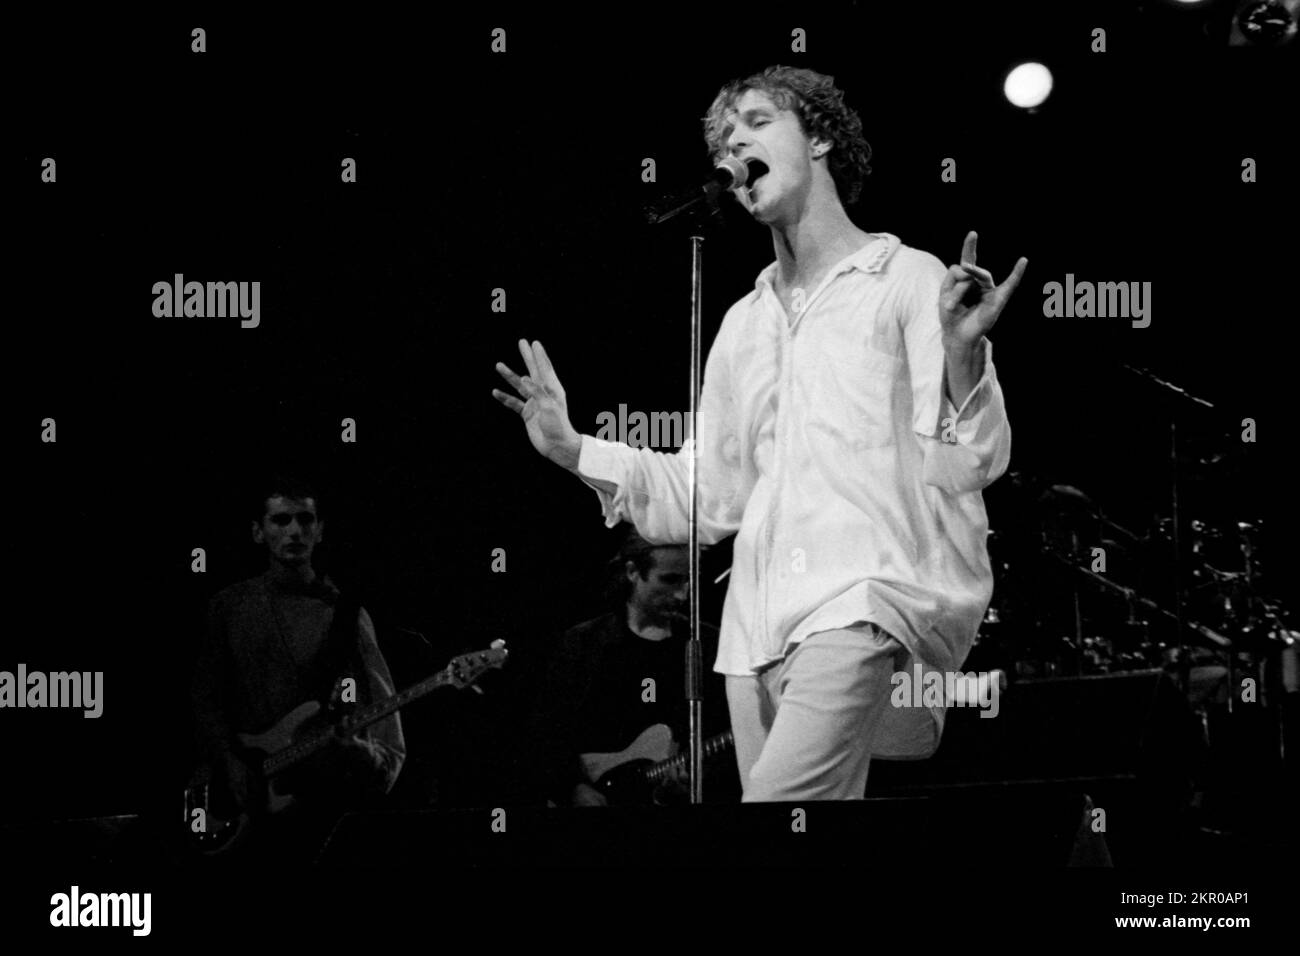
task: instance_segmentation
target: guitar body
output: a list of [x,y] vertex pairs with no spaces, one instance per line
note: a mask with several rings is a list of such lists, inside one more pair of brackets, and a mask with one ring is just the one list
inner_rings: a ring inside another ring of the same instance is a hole
[[232,819],[226,819],[210,813],[206,817],[205,831],[193,836],[193,845],[204,856],[234,855],[240,847],[249,842],[250,834],[256,829],[252,819],[247,812],[241,812]]
[[634,759],[607,772],[594,786],[604,795],[611,806],[646,806],[663,802],[658,796],[655,784],[648,782],[645,777],[645,771],[655,764],[650,760]]
[[656,724],[646,729],[624,750],[611,753],[586,753],[579,757],[589,781],[606,796],[610,803],[617,805],[652,803],[654,786],[645,779],[644,772],[650,767],[667,760],[675,755],[676,747],[670,728],[663,724]]
[[[673,781],[686,773],[687,754],[679,754],[670,728],[663,724],[655,724],[640,733],[627,748],[619,752],[582,754],[579,759],[589,782],[604,794],[611,804],[669,804],[681,799],[680,788]],[[704,741],[703,754],[706,759],[728,752],[734,745],[733,734],[729,731]]]
[[259,828],[258,821],[290,809],[296,801],[279,776],[264,776],[262,769],[265,759],[282,751],[308,732],[317,728],[320,722],[315,720],[321,712],[321,705],[314,700],[300,705],[267,730],[257,734],[240,733],[236,735],[238,744],[237,755],[244,763],[250,776],[249,806],[229,819],[212,812],[207,813],[205,833],[196,842],[201,852],[210,856],[231,854],[245,844]]
[[[320,722],[314,720],[321,712],[321,705],[314,700],[300,705],[267,730],[259,734],[238,734],[237,738],[246,761],[253,768],[259,767],[264,759],[284,750],[305,734],[317,730]],[[278,787],[284,785],[274,776],[260,780],[262,791],[259,808],[260,812],[273,815],[289,808],[295,801],[291,793],[281,791]]]
[[[249,806],[234,819],[225,820],[205,806],[206,826],[202,833],[191,832],[191,843],[205,855],[220,855],[246,842],[260,821],[290,809],[296,801],[283,774],[329,745],[339,735],[352,735],[398,711],[402,707],[442,687],[463,688],[473,686],[479,677],[489,671],[503,667],[508,657],[504,641],[494,641],[487,650],[464,654],[452,659],[445,668],[405,690],[353,712],[334,728],[318,702],[308,701],[295,708],[268,729],[257,734],[237,733],[238,755],[246,764],[251,778]],[[187,823],[190,818],[190,790],[186,790]]]
[[580,761],[589,780],[597,784],[613,769],[632,761],[643,760],[657,763],[673,756],[675,748],[671,729],[663,724],[656,724],[646,729],[624,750],[613,753],[588,753],[580,756]]

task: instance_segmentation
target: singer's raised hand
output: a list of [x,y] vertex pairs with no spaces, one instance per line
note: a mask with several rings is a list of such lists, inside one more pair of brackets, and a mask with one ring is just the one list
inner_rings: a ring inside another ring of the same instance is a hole
[[521,376],[499,361],[495,367],[498,372],[520,397],[493,388],[493,397],[522,417],[529,439],[537,451],[552,461],[572,471],[577,468],[582,438],[570,423],[565,392],[541,343],[537,340],[531,344],[522,339],[517,343],[528,373]]
[[965,239],[960,264],[950,266],[941,284],[939,306],[942,332],[945,342],[964,347],[974,346],[993,326],[1023,276],[1028,259],[1021,257],[1006,280],[1000,285],[995,284],[991,272],[976,265],[977,247],[977,234],[972,230]]

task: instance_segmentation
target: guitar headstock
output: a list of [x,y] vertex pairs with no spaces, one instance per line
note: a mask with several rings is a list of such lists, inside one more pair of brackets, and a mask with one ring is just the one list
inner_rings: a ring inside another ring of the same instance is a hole
[[449,683],[459,689],[473,685],[486,671],[503,668],[508,656],[508,651],[503,640],[496,640],[485,650],[461,655],[451,660],[445,670]]

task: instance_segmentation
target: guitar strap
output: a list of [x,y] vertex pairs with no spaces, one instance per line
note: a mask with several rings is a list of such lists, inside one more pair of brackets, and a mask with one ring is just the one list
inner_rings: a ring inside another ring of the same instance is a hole
[[324,670],[327,685],[321,689],[321,701],[327,708],[338,709],[338,701],[333,699],[334,689],[342,677],[351,677],[355,679],[359,690],[362,684],[363,669],[358,638],[358,621],[361,605],[355,591],[340,592],[334,589],[332,599],[325,597],[335,608],[325,649]]

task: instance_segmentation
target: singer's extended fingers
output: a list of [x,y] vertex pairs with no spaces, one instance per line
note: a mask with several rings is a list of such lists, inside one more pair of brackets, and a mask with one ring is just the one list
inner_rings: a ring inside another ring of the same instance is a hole
[[512,411],[522,414],[525,403],[516,398],[505,393],[498,389],[492,388],[492,396]]
[[503,363],[498,362],[495,367],[499,374],[520,394],[530,398],[535,394],[536,386],[529,376],[519,376]]
[[959,266],[978,281],[982,288],[991,289],[996,285],[991,272],[975,265],[973,262],[963,261]]
[[525,339],[520,339],[518,345],[522,357],[528,370],[528,374],[535,380],[540,380],[537,363],[533,351],[533,349]]
[[971,230],[967,235],[964,242],[961,258],[961,262],[974,264],[977,260],[977,233]]
[[942,307],[950,311],[956,308],[965,298],[969,290],[976,280],[959,267],[953,266],[946,275],[940,288],[940,302]]
[[557,390],[561,388],[554,366],[540,341],[534,341],[534,353],[538,366],[542,383]]
[[999,289],[1004,296],[1008,296],[1013,292],[1020,282],[1026,270],[1028,259],[1022,256],[1017,262],[1011,274]]
[[959,287],[964,294],[968,285],[976,281],[975,277],[961,266],[954,265],[949,267],[941,283],[941,293]]

